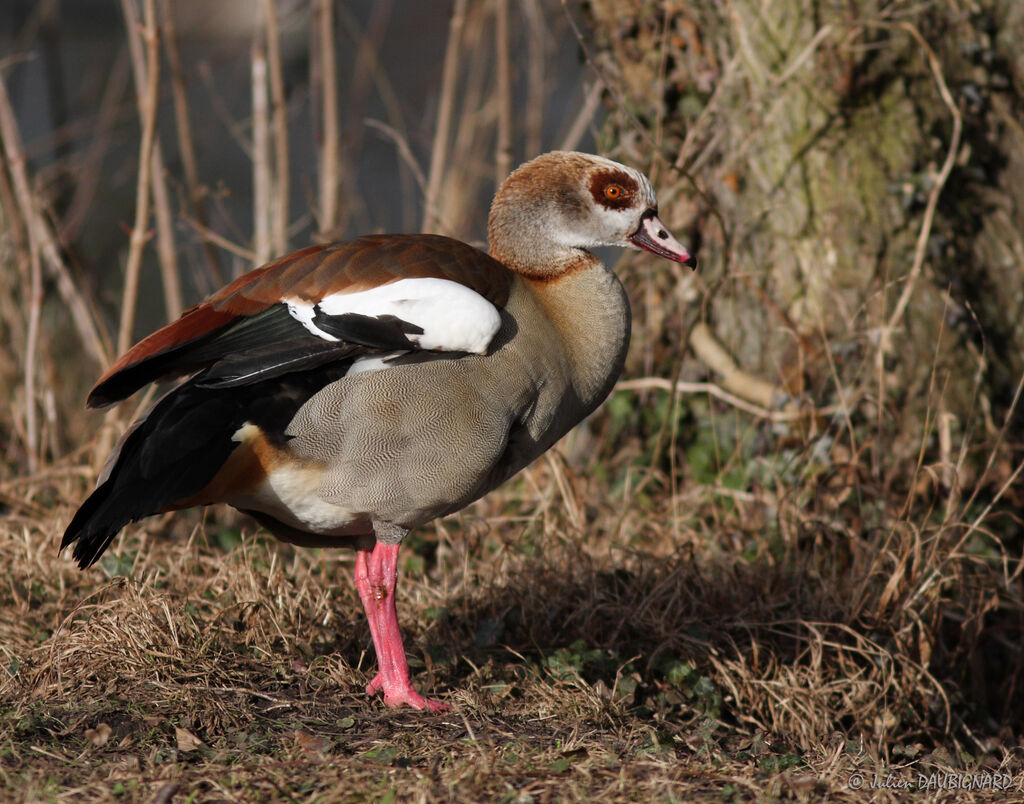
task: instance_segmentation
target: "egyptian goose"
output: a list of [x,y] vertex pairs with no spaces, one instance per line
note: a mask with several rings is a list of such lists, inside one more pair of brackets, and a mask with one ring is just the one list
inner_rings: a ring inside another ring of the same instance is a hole
[[306,546],[347,546],[356,548],[355,583],[368,618],[379,668],[366,693],[383,692],[384,703],[438,711],[448,707],[417,694],[410,681],[394,600],[399,546],[410,529],[459,510],[497,486],[540,455],[605,400],[622,369],[630,333],[630,308],[622,283],[589,249],[600,246],[640,248],[677,262],[689,262],[688,253],[659,220],[652,184],[640,172],[604,158],[573,152],[551,152],[522,165],[507,178],[494,199],[489,219],[490,256],[450,237],[418,234],[368,236],[330,245],[309,247],[246,274],[133,347],[104,374],[87,398],[89,407],[102,407],[122,400],[150,382],[171,376],[192,375],[153,405],[121,438],[94,491],[75,514],[62,539],[83,569],[94,563],[125,524],[159,512],[221,502],[248,513],[280,539]]

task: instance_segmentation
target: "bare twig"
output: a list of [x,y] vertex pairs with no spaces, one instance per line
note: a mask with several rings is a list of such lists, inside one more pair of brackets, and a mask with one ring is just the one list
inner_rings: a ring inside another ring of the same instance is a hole
[[[64,49],[62,45],[61,4],[55,0],[43,0],[40,4],[40,18],[39,41],[36,45],[40,52],[45,66],[46,95],[54,128],[58,131],[62,130],[68,125],[70,108],[63,61]],[[68,184],[71,151],[70,141],[64,138],[58,138],[54,144],[52,154],[55,164],[65,166],[58,175],[57,180],[63,188]]]
[[829,406],[800,409],[794,404],[788,404],[782,409],[772,409],[751,403],[718,385],[706,382],[693,382],[679,381],[675,383],[667,379],[658,377],[649,377],[630,380],[622,380],[616,384],[615,391],[636,391],[659,390],[691,395],[706,394],[754,416],[776,422],[787,422],[805,418],[810,414],[829,416],[839,411],[841,406]]
[[940,398],[937,420],[937,427],[939,439],[940,475],[944,489],[951,495],[950,499],[954,499],[953,490],[954,484],[957,480],[956,465],[952,457],[952,426],[956,421],[956,415],[946,409],[944,401]]
[[446,159],[438,187],[435,210],[436,216],[433,231],[454,236],[468,236],[457,228],[461,224],[464,229],[478,198],[475,188],[482,186],[493,164],[492,129],[496,121],[497,111],[494,99],[494,83],[489,69],[493,62],[493,37],[489,18],[484,12],[486,7],[481,4],[469,10],[460,35],[459,58],[459,74],[466,76],[454,101],[458,103],[458,110],[452,113],[452,129],[445,154],[458,155],[457,159]]
[[136,192],[136,211],[125,274],[125,283],[122,295],[122,308],[116,348],[120,354],[126,351],[132,342],[143,251],[148,239],[147,229],[149,218],[153,148],[155,140],[156,123],[159,83],[159,44],[155,16],[154,0],[145,0],[145,21],[140,33],[138,20],[133,0],[122,0],[122,8],[130,40],[141,35],[145,45],[146,59],[146,85],[140,106],[142,131]]
[[95,124],[93,137],[84,159],[84,167],[78,174],[73,195],[60,225],[61,237],[65,243],[75,241],[93,205],[102,172],[104,157],[109,149],[112,129],[119,112],[129,76],[129,63],[127,51],[122,47],[112,68],[101,101]]
[[[1024,373],[1018,380],[1013,398],[1009,407],[1004,415],[1004,421],[992,445],[984,468],[973,484],[973,488],[968,498],[963,504],[962,510],[966,512],[972,510],[986,485],[992,471],[996,464],[1003,445],[1006,441],[1008,434],[1014,431],[1018,408],[1024,396]],[[963,537],[961,544],[970,533],[977,529],[986,518],[991,509],[1010,486],[1011,477],[1000,489],[999,493],[988,505],[984,512],[975,519],[968,534]],[[1017,467],[1013,474],[1014,478],[1022,469],[1023,465]]]
[[989,517],[994,508],[1009,489],[1015,487],[1018,479],[1024,470],[1024,461],[1020,461],[1001,485],[996,493],[983,509],[964,531],[962,535],[949,554],[954,555],[961,550],[979,528]]
[[256,257],[254,267],[268,262],[272,255],[270,200],[273,190],[270,162],[268,101],[267,94],[267,67],[266,54],[262,43],[256,40],[251,51],[253,183],[253,205],[254,223],[253,246]]
[[186,222],[196,230],[200,235],[204,242],[210,243],[227,251],[249,262],[255,263],[258,259],[255,252],[237,244],[230,240],[202,225],[197,221],[186,218]]
[[[14,189],[11,185],[7,172],[4,166],[4,148],[0,147],[0,207],[5,217],[5,230],[11,238],[15,252],[19,254],[27,253],[27,225],[15,195]],[[5,137],[0,135],[0,145],[1,147]]]
[[[204,227],[208,226],[204,192],[199,179],[195,147],[191,124],[184,73],[179,52],[172,0],[162,0],[162,23],[164,27],[164,43],[171,75],[171,86],[175,112],[178,152],[181,159],[185,178],[186,191],[192,216]],[[216,284],[222,284],[224,279],[216,249],[206,240],[204,244],[204,251],[210,276]]]
[[797,418],[796,414],[785,412],[773,411],[763,407],[754,405],[727,391],[714,383],[681,381],[674,383],[667,379],[658,377],[648,377],[639,379],[619,381],[614,388],[618,391],[637,391],[660,390],[685,394],[708,394],[739,409],[765,419],[782,420]]
[[[154,206],[157,234],[157,254],[164,294],[166,320],[174,320],[180,313],[183,306],[181,286],[177,270],[178,263],[170,198],[168,191],[162,151],[158,135],[154,132],[150,169],[152,200]],[[147,88],[149,84],[147,54],[140,36],[129,36],[129,48],[137,101],[137,112],[141,121],[146,117]]]
[[563,11],[567,19],[588,64],[600,80],[614,97],[618,108],[630,122],[636,134],[650,146],[652,151],[657,151],[657,147],[648,130],[630,109],[621,94],[616,83],[607,80],[603,70],[592,55],[589,45],[582,31],[570,10],[568,0],[562,0]]
[[915,27],[907,23],[896,23],[897,27],[909,33],[918,43],[924,51],[942,100],[952,116],[953,126],[945,159],[929,193],[916,243],[913,262],[904,284],[903,290],[888,320],[879,333],[879,342],[876,358],[876,366],[879,377],[879,411],[883,410],[885,398],[884,368],[886,357],[893,347],[893,334],[900,325],[922,271],[938,201],[952,171],[960,145],[962,129],[962,116],[946,84],[940,63],[934,52]]
[[527,86],[525,106],[525,153],[531,158],[540,152],[543,139],[544,104],[545,96],[545,71],[547,56],[548,33],[539,0],[525,0],[520,7],[526,19],[527,65]]
[[374,119],[365,120],[366,125],[379,131],[394,142],[403,161],[412,173],[421,192],[425,192],[426,186],[426,179],[421,168],[417,162],[405,137],[393,127]]
[[43,259],[43,264],[57,284],[58,290],[69,311],[87,352],[103,365],[107,362],[108,352],[89,305],[75,284],[62,258],[57,240],[46,218],[42,213],[32,192],[27,172],[24,152],[18,128],[5,83],[0,79],[0,133],[22,219],[29,234],[36,244]]
[[[24,377],[25,387],[24,430],[24,441],[29,471],[34,472],[38,466],[39,454],[39,426],[37,416],[38,405],[36,383],[39,336],[39,326],[43,294],[42,287],[42,269],[39,243],[35,227],[30,225],[27,229],[29,249],[29,279],[24,301],[28,311],[28,317],[25,348]],[[4,83],[0,80],[0,90],[4,94],[0,119],[0,135],[4,143],[4,151],[9,155],[20,151],[20,139],[13,116],[6,113],[9,107]],[[26,177],[15,174],[15,184],[21,199],[20,204],[24,208],[33,204]],[[21,156],[21,167],[24,174],[24,162]]]
[[818,29],[811,41],[793,60],[787,68],[780,75],[769,74],[769,79],[773,84],[782,85],[798,72],[801,68],[813,55],[820,46],[832,33],[835,27],[831,24],[826,24]]
[[386,38],[394,0],[376,0],[372,4],[369,18],[363,28],[357,19],[352,4],[343,4],[335,9],[338,23],[355,45],[356,54],[346,83],[345,124],[341,130],[341,140],[345,145],[346,164],[351,165],[358,164],[361,156],[364,136],[364,121],[371,96],[371,88],[374,83],[381,88],[384,71],[381,67],[378,54]]
[[198,64],[198,74],[207,92],[214,112],[241,151],[248,157],[252,159],[252,147],[250,139],[247,135],[245,124],[235,119],[232,112],[214,83],[212,70],[208,62],[203,61]]
[[39,453],[39,428],[37,417],[36,363],[38,358],[39,338],[39,327],[43,300],[42,273],[39,244],[30,231],[30,251],[31,283],[28,296],[29,308],[29,319],[26,340],[25,375],[25,412],[26,448],[29,470],[34,472],[41,457]]
[[[661,33],[659,39],[659,64],[657,72],[657,82],[655,92],[655,98],[664,98],[669,48],[668,44],[671,21],[674,15],[672,9],[666,5],[662,12],[662,18]],[[660,149],[663,144],[664,120],[666,109],[666,103],[658,103],[654,123],[653,139]],[[652,172],[649,177],[652,181],[656,180],[656,175]],[[656,160],[652,165],[652,169],[657,168],[658,164]]]
[[599,78],[587,91],[583,103],[572,124],[559,146],[560,150],[575,150],[585,134],[588,126],[592,123],[595,114],[600,104],[601,98],[605,88],[603,83]]
[[706,324],[699,322],[693,328],[690,334],[689,343],[695,354],[713,371],[722,376],[723,386],[731,392],[762,407],[770,409],[778,407],[777,400],[786,394],[780,394],[778,387],[740,369],[713,335]]
[[153,177],[152,186],[157,235],[156,244],[164,295],[165,314],[168,321],[176,320],[183,308],[183,297],[178,270],[178,258],[171,205],[159,142],[155,142],[152,157],[152,169]]
[[[27,228],[29,251],[29,275],[24,300],[28,313],[23,377],[25,385],[24,426],[24,441],[28,467],[30,472],[36,471],[41,456],[38,414],[39,399],[36,386],[40,320],[43,299],[41,250],[36,227],[30,224]],[[25,170],[24,157],[16,122],[7,97],[5,84],[0,80],[0,91],[4,95],[0,107],[0,133],[4,146],[3,150],[8,156],[15,171],[13,176],[25,219],[30,222],[35,217],[25,213],[35,207]]]
[[[343,7],[338,9],[338,22],[347,36],[358,45],[358,54],[353,74],[354,103],[349,104],[349,114],[365,108],[369,94],[364,75],[372,77],[380,101],[387,111],[388,123],[385,127],[398,138],[392,138],[400,147],[399,195],[402,209],[401,230],[412,231],[419,225],[419,207],[425,191],[425,178],[417,194],[413,185],[416,180],[408,166],[408,155],[401,150],[408,147],[408,140],[401,102],[378,53],[379,46],[387,33],[385,25],[392,5],[389,1],[374,4],[373,12],[364,32],[353,15]],[[353,161],[360,151],[364,126],[370,123],[364,116],[357,121],[353,116],[344,133],[344,141]]]
[[319,227],[322,232],[334,229],[338,222],[339,148],[337,82],[335,53],[333,0],[319,0],[318,11],[319,15],[318,24],[320,36],[321,93],[323,122],[320,170]]
[[274,0],[264,0],[264,14],[266,22],[267,52],[273,110],[275,158],[275,185],[271,208],[271,229],[273,249],[278,255],[288,252],[289,196],[290,192],[288,116],[284,87],[280,46],[280,38]]
[[444,62],[442,77],[442,85],[429,169],[422,231],[427,232],[434,231],[437,221],[434,212],[443,179],[458,76],[458,59],[460,48],[461,33],[465,20],[466,0],[455,0],[449,24],[449,33]]
[[496,0],[496,22],[495,26],[497,73],[497,92],[498,116],[495,163],[495,187],[499,186],[512,170],[512,108],[511,85],[511,68],[509,56],[509,28],[507,0]]

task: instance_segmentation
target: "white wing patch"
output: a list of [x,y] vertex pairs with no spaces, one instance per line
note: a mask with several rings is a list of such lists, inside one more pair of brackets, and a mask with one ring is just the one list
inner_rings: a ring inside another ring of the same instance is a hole
[[314,322],[315,306],[295,301],[286,301],[287,308],[291,316],[298,321],[312,334],[324,340],[335,342],[339,341],[339,338],[318,328]]
[[495,306],[473,290],[457,282],[436,278],[408,278],[364,291],[334,294],[324,297],[316,306],[288,299],[287,304],[290,314],[315,336],[334,342],[338,339],[317,327],[314,321],[315,306],[324,314],[332,316],[355,314],[372,317],[390,315],[414,325],[423,330],[422,334],[408,334],[408,339],[422,349],[446,351],[460,351],[483,354],[500,327],[500,316]]

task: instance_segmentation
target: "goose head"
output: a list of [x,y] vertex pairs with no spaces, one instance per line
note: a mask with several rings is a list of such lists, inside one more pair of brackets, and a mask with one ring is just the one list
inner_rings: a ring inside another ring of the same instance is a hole
[[491,255],[527,278],[553,279],[577,265],[591,248],[608,246],[642,249],[677,262],[688,262],[691,256],[658,218],[656,196],[648,178],[635,169],[602,157],[575,152],[555,152],[542,155],[520,166],[504,181],[493,202],[489,220],[489,239]]

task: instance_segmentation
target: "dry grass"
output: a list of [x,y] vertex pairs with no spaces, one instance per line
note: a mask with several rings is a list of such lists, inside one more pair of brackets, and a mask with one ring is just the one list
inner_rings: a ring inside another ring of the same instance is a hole
[[[944,324],[943,305],[961,301],[924,245],[955,227],[946,184],[964,179],[938,167],[952,150],[947,127],[917,207],[909,208],[872,274],[856,286],[843,271],[841,234],[863,223],[807,214],[798,232],[787,182],[808,167],[778,164],[782,135],[752,137],[749,132],[785,129],[790,91],[814,89],[800,71],[808,65],[857,75],[861,55],[908,70],[904,85],[929,87],[935,118],[950,120],[948,63],[935,54],[940,36],[898,4],[886,7],[898,36],[861,42],[851,31],[880,30],[881,16],[862,25],[805,16],[774,64],[757,49],[780,16],[716,17],[717,4],[686,9],[640,1],[591,4],[587,23],[571,8],[607,92],[606,148],[639,163],[653,157],[665,216],[706,239],[697,277],[633,255],[618,265],[634,299],[635,335],[626,380],[599,413],[551,454],[466,512],[412,535],[404,557],[399,606],[417,686],[454,704],[442,715],[387,710],[361,692],[374,671],[369,633],[350,577],[351,555],[279,546],[231,511],[177,514],[131,526],[94,570],[84,573],[56,552],[60,531],[94,480],[97,452],[111,434],[78,407],[95,369],[77,358],[114,340],[53,243],[81,226],[79,214],[64,220],[30,159],[0,169],[0,310],[3,455],[0,483],[0,801],[322,801],[784,801],[1014,800],[1024,784],[1021,547],[1016,361],[1004,360],[1000,397],[984,328],[981,348]],[[495,157],[542,140],[539,105],[547,89],[544,67],[517,68],[520,48],[494,44],[498,30],[542,55],[544,41],[566,45],[573,32],[558,11],[541,2],[457,4],[430,125],[408,126],[374,48],[387,27],[376,17],[362,31],[341,4],[322,2],[313,25],[335,16],[354,43],[352,97],[385,96],[389,119],[366,124],[391,142],[419,204],[407,218],[466,237],[479,231],[479,196],[493,181]],[[297,112],[279,84],[283,18],[256,54],[268,83],[266,118],[237,124],[242,136],[264,138],[252,173],[277,186],[306,182],[312,217],[283,224],[287,204],[253,206],[266,236],[277,242],[367,219],[352,186],[364,141],[362,119],[316,120],[323,187],[291,173],[282,116]],[[248,255],[189,156],[174,202],[187,257],[215,277],[219,247]],[[193,154],[183,64],[164,38],[178,123],[176,150],[152,117],[171,110],[142,103],[135,152]],[[907,791],[931,774],[1007,774],[1010,790],[936,790]],[[341,56],[319,29],[309,102],[322,113],[333,108],[336,83],[318,71]],[[841,258],[817,286],[786,261],[836,242]],[[927,346],[926,356],[896,365],[884,328]],[[589,101],[560,121],[569,138],[581,136],[594,109]],[[856,141],[839,147],[818,132],[833,161],[860,155]],[[22,150],[7,114],[2,148],[8,157]],[[141,215],[132,237],[134,266],[148,230]],[[103,297],[121,282],[84,271]],[[800,158],[823,158],[805,130]],[[760,199],[744,191],[762,182],[775,188]],[[769,204],[772,229],[750,212]],[[152,177],[139,185],[161,207]],[[963,137],[980,130],[965,114]],[[137,147],[147,126],[156,142]],[[752,175],[736,179],[740,159]]]
[[[406,556],[400,606],[421,686],[448,697],[456,709],[442,716],[386,711],[361,693],[372,672],[369,636],[348,572],[350,556],[283,548],[224,517],[200,523],[181,515],[129,533],[97,571],[84,574],[53,554],[54,533],[86,486],[87,471],[68,471],[21,485],[17,491],[25,516],[7,516],[3,549],[3,751],[6,785],[24,800],[149,800],[167,783],[197,801],[293,800],[315,792],[321,801],[412,796],[422,800],[520,800],[745,798],[863,800],[847,783],[852,773],[894,772],[902,779],[951,770],[1020,773],[1012,726],[994,733],[991,717],[1005,694],[995,688],[972,700],[969,684],[935,671],[957,666],[956,653],[998,651],[1006,621],[945,638],[1000,588],[996,572],[966,558],[948,561],[937,611],[901,603],[904,614],[874,612],[888,575],[879,572],[872,589],[846,591],[849,581],[888,553],[881,540],[811,525],[789,545],[770,544],[754,523],[770,496],[733,505],[704,489],[676,501],[688,513],[673,535],[665,498],[640,503],[582,475],[569,475],[574,498],[561,499],[556,462],[545,462],[473,511],[420,534]],[[572,510],[583,511],[585,532],[569,521]]]

